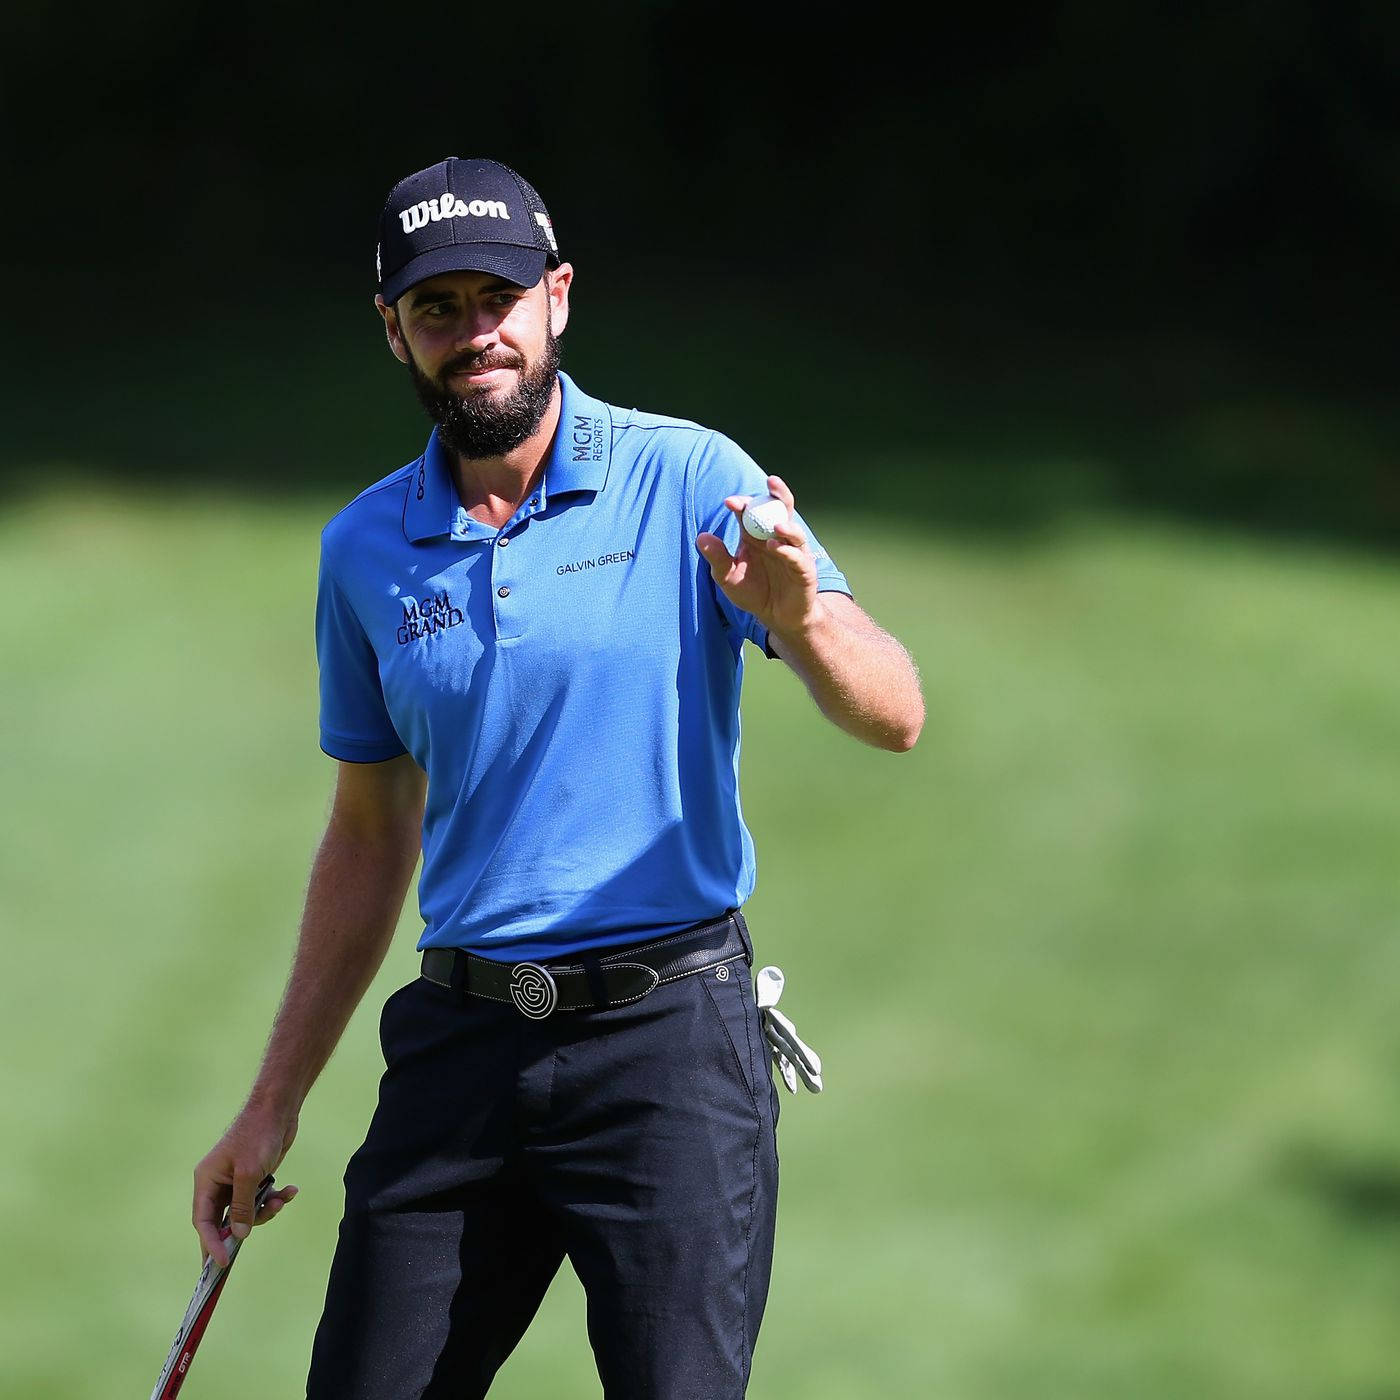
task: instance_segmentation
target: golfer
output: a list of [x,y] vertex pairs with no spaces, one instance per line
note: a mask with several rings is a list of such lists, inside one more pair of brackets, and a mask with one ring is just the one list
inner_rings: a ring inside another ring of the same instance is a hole
[[[253,1088],[230,1128],[195,1170],[193,1219],[205,1252],[224,1258],[216,1226],[227,1206],[237,1237],[284,1208],[297,1188],[278,1189],[254,1221],[253,1192],[293,1146],[301,1106],[381,963],[421,853],[422,974],[388,998],[379,1028],[386,1067],[373,1120],[345,1175],[345,1207],[306,1387],[313,1400],[483,1397],[567,1255],[587,1294],[587,1329],[608,1400],[723,1400],[744,1395],[769,1282],[775,1223],[777,1103],[742,907],[755,885],[755,855],[739,804],[739,703],[745,641],[791,668],[829,721],[877,749],[908,750],[924,722],[918,677],[907,652],[854,603],[848,583],[795,509],[792,491],[718,431],[594,399],[558,369],[574,277],[540,197],[516,172],[492,160],[451,158],[409,176],[392,190],[380,220],[378,314],[434,426],[423,454],[364,490],[323,529],[316,619],[322,749],[338,762],[332,812],[314,863],[292,970]],[[766,541],[746,535],[739,520],[747,499],[773,494],[789,514]]]

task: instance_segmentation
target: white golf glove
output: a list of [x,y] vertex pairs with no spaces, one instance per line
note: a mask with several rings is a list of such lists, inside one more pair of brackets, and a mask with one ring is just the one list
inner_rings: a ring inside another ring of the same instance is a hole
[[756,1004],[761,1011],[764,1035],[770,1049],[772,1060],[789,1092],[796,1094],[799,1076],[810,1092],[820,1093],[823,1088],[820,1057],[798,1037],[793,1022],[775,1008],[786,982],[782,970],[775,966],[766,966],[757,973],[755,979]]

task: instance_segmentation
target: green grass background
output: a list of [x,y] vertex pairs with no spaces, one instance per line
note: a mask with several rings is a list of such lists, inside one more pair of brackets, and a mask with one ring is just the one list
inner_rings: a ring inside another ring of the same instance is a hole
[[[908,644],[922,668],[930,715],[920,747],[899,758],[864,749],[823,724],[785,669],[751,657],[745,696],[744,802],[761,861],[751,913],[761,958],[787,969],[786,1006],[828,1066],[825,1095],[784,1100],[778,1261],[750,1393],[758,1400],[1248,1397],[1380,1400],[1400,1394],[1400,1057],[1397,835],[1400,831],[1400,566],[1391,558],[1082,510],[1020,534],[948,532],[826,510],[815,520],[869,610]],[[109,486],[79,478],[11,495],[0,521],[3,816],[0,1143],[0,1389],[6,1396],[88,1400],[148,1394],[195,1279],[198,1246],[188,1224],[190,1170],[241,1102],[277,1000],[334,766],[317,750],[311,627],[316,531],[345,496],[297,499]],[[339,1216],[341,1170],[363,1131],[377,1087],[377,1004],[415,971],[412,902],[386,967],[309,1102],[284,1179],[303,1196],[246,1249],[183,1392],[191,1400],[298,1396]],[[566,1400],[597,1395],[577,1285],[566,1269],[493,1394]]]

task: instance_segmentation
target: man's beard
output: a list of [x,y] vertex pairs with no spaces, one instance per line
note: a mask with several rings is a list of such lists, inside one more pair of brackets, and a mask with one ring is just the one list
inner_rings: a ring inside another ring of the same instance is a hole
[[525,442],[539,426],[551,402],[560,362],[559,344],[550,327],[546,326],[546,343],[538,360],[529,366],[520,355],[500,347],[492,351],[460,356],[444,364],[440,373],[444,383],[453,372],[501,368],[518,370],[516,389],[505,395],[488,392],[463,396],[455,393],[427,375],[409,353],[408,368],[420,403],[436,426],[440,442],[466,460],[499,457]]

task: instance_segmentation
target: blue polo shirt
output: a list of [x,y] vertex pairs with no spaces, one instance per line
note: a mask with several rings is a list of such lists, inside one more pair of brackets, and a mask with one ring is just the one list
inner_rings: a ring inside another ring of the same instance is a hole
[[[693,541],[707,529],[736,549],[740,525],[722,503],[728,494],[766,492],[766,474],[728,438],[692,422],[617,408],[586,395],[561,373],[562,414],[538,488],[500,530],[469,517],[457,495],[446,452],[433,433],[422,456],[364,491],[322,531],[316,630],[320,677],[321,748],[336,759],[376,763],[409,752],[428,775],[419,906],[426,926],[418,946],[459,946],[505,960],[552,958],[672,932],[744,903],[755,886],[755,860],[739,797],[741,650],[745,638],[767,652],[766,629],[723,597]],[[849,592],[846,582],[805,524],[824,590]]]

